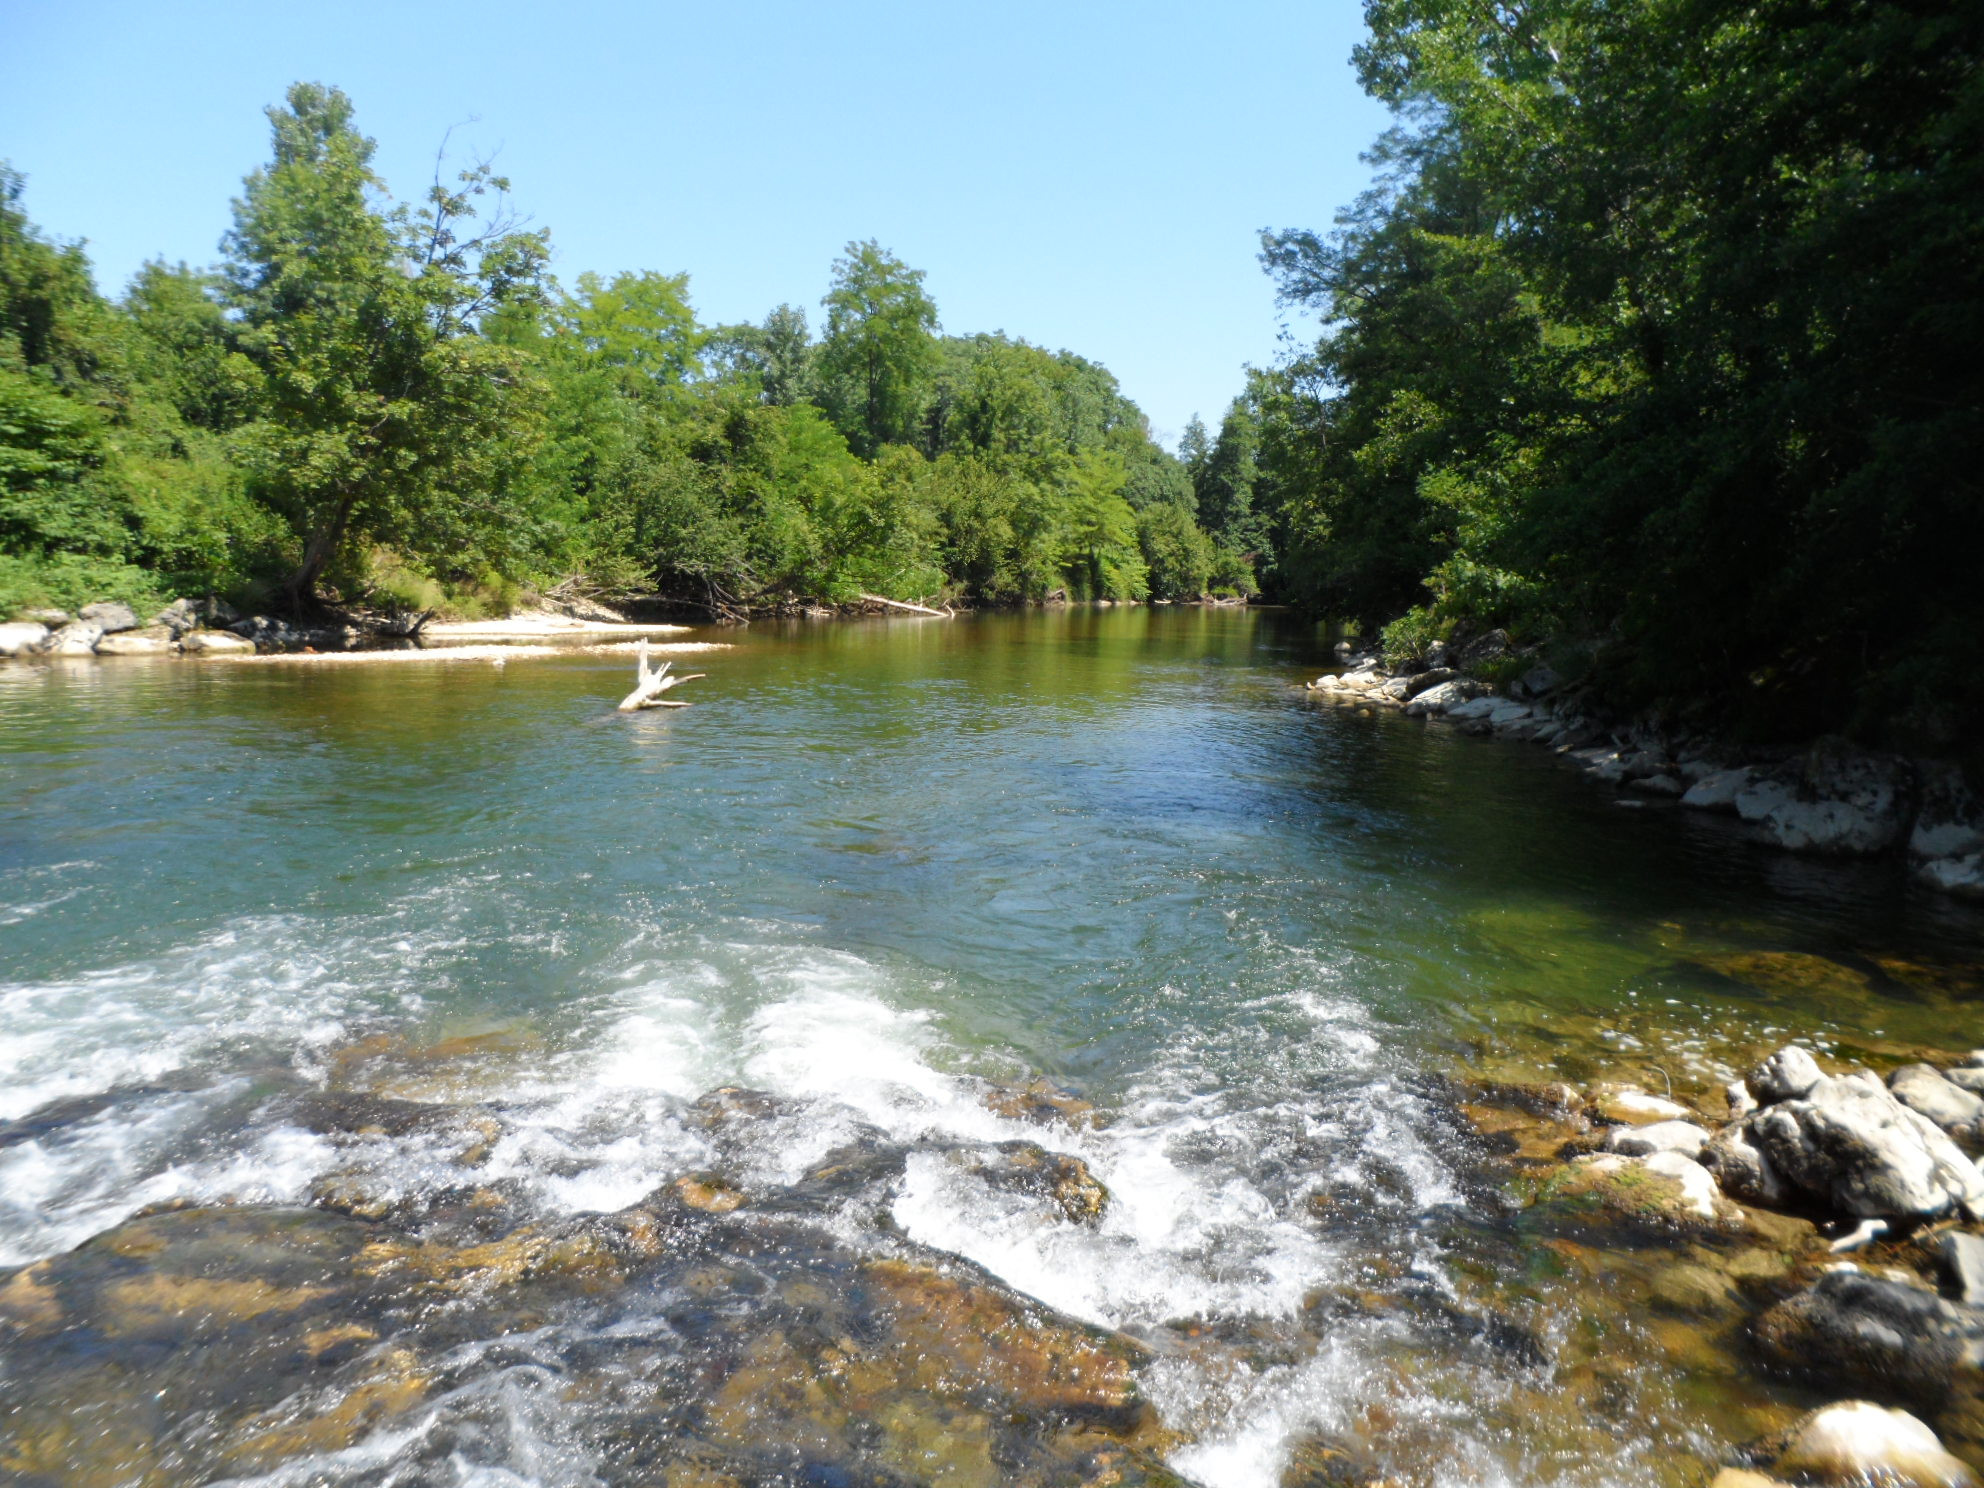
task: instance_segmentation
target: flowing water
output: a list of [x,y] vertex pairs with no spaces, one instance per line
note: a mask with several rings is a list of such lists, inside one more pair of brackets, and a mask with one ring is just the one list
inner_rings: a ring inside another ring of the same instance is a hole
[[[1360,1433],[1411,1453],[1422,1481],[1634,1483],[1675,1454],[1709,1454],[1787,1400],[1538,1266],[1457,1122],[1439,1075],[1613,1077],[1705,1090],[1751,1050],[1792,1034],[1841,1055],[1978,1044],[1979,920],[1872,867],[1813,863],[1762,850],[1725,822],[1615,800],[1538,751],[1407,720],[1316,708],[1293,685],[1328,662],[1319,630],[1259,611],[1116,609],[711,631],[692,710],[616,715],[632,669],[620,654],[376,666],[117,662],[0,669],[0,1178],[0,1267],[61,1253],[139,1211],[172,1200],[300,1205],[354,1144],[287,1119],[270,1092],[322,1086],[375,1052],[444,1049],[401,1078],[504,1113],[482,1171],[545,1216],[618,1209],[712,1158],[685,1104],[717,1085],[753,1086],[798,1103],[748,1152],[746,1181],[787,1182],[862,1131],[913,1141],[1036,1138],[1082,1157],[1114,1197],[1099,1225],[1048,1224],[927,1152],[910,1158],[891,1201],[894,1225],[1081,1319],[1172,1342],[1147,1371],[1176,1470],[1208,1488],[1272,1484],[1305,1433]],[[447,1482],[587,1483],[581,1400],[537,1404],[502,1434],[453,1439]],[[1051,1137],[987,1108],[987,1091],[1040,1079],[1083,1093],[1102,1119]],[[448,1181],[432,1141],[367,1134],[373,1177],[402,1195]],[[270,1482],[401,1482],[402,1437]],[[1491,1305],[1538,1344],[1498,1349],[1464,1319]],[[1319,1296],[1418,1297],[1316,1319]],[[1211,1333],[1254,1338],[1252,1351],[1174,1346]]]

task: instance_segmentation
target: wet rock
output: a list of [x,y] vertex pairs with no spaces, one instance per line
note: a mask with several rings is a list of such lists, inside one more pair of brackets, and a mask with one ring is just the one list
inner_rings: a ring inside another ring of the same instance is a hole
[[189,654],[252,654],[256,649],[254,642],[222,630],[196,630],[182,636],[180,642],[181,650]]
[[1791,1194],[1790,1187],[1750,1138],[1739,1120],[1719,1132],[1703,1148],[1700,1160],[1730,1197],[1747,1204],[1775,1206],[1785,1203]]
[[950,1155],[952,1161],[995,1189],[1047,1200],[1055,1204],[1071,1223],[1090,1225],[1100,1222],[1111,1198],[1106,1187],[1094,1177],[1080,1158],[1047,1150],[1032,1142],[1012,1141],[992,1145],[955,1149]]
[[1965,1137],[1976,1136],[1980,1119],[1984,1119],[1984,1099],[1952,1082],[1926,1062],[1899,1067],[1888,1078],[1888,1088],[1901,1103],[1924,1116],[1946,1131]]
[[1092,1128],[1098,1124],[1096,1109],[1093,1104],[1076,1093],[1053,1085],[1045,1080],[1035,1080],[1022,1086],[1000,1086],[987,1091],[981,1103],[993,1113],[1010,1119],[1045,1125],[1059,1123],[1078,1129]]
[[1976,1488],[1978,1479],[1969,1467],[1944,1449],[1935,1432],[1911,1414],[1856,1399],[1831,1405],[1810,1414],[1790,1430],[1786,1444],[1769,1466],[1777,1478],[1835,1488],[1878,1483],[1887,1488]]
[[50,635],[48,627],[37,622],[13,622],[0,625],[0,658],[17,658],[34,654],[44,646]]
[[1984,1303],[1984,1237],[1964,1231],[1950,1231],[1937,1238],[1934,1250],[1946,1286],[1960,1302],[1974,1306]]
[[1780,1100],[1743,1119],[1745,1137],[1793,1187],[1838,1211],[1864,1217],[1934,1218],[1953,1211],[1984,1218],[1984,1176],[1937,1125],[1905,1106],[1871,1075],[1823,1077],[1801,1098]]
[[102,601],[83,606],[78,613],[79,620],[97,625],[104,634],[112,634],[137,629],[140,624],[139,618],[128,604],[116,601]]
[[744,1206],[747,1201],[746,1195],[734,1181],[724,1175],[708,1172],[696,1172],[679,1177],[671,1186],[678,1198],[689,1207],[708,1213],[726,1214]]
[[1279,1479],[1279,1488],[1385,1488],[1396,1481],[1386,1477],[1368,1454],[1342,1437],[1324,1434],[1312,1434],[1300,1438],[1290,1449],[1287,1463]]
[[1735,1230],[1741,1224],[1741,1215],[1721,1199],[1714,1180],[1704,1166],[1670,1151],[1642,1158],[1606,1153],[1579,1157],[1541,1181],[1533,1210],[1537,1220],[1560,1232],[1589,1235],[1596,1240],[1667,1239]]
[[1613,1124],[1641,1126],[1664,1122],[1687,1120],[1695,1114],[1690,1108],[1670,1099],[1654,1095],[1637,1086],[1613,1084],[1603,1084],[1593,1088],[1591,1106],[1601,1118]]
[[1635,1127],[1617,1127],[1607,1133],[1605,1151],[1631,1156],[1648,1156],[1662,1152],[1674,1152],[1691,1159],[1698,1157],[1709,1140],[1709,1132],[1690,1121],[1668,1120]]
[[102,628],[92,622],[76,621],[61,627],[50,635],[42,647],[42,654],[53,656],[72,656],[93,655],[97,644],[104,634]]
[[1748,1087],[1758,1103],[1765,1104],[1804,1097],[1826,1077],[1809,1052],[1796,1046],[1786,1046],[1765,1059],[1747,1078]]
[[792,1114],[797,1108],[794,1103],[764,1091],[743,1087],[726,1086],[709,1091],[697,1099],[690,1108],[691,1119],[707,1129],[771,1120]]
[[1978,1330],[1976,1317],[1927,1290],[1849,1267],[1827,1271],[1810,1287],[1766,1311],[1752,1325],[1752,1337],[1762,1359],[1780,1372],[1829,1384],[1938,1401],[1946,1396],[1965,1355],[1966,1345]]

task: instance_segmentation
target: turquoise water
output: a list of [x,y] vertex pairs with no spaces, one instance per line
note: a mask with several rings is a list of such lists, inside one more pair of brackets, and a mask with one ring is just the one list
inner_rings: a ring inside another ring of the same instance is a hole
[[[259,1114],[270,1088],[331,1078],[346,1050],[383,1035],[408,1048],[493,1032],[501,1040],[433,1077],[507,1105],[518,1123],[492,1161],[554,1212],[625,1205],[698,1160],[680,1103],[727,1081],[807,1100],[816,1119],[763,1163],[793,1173],[856,1126],[1011,1135],[980,1101],[989,1084],[1042,1078],[1081,1090],[1110,1120],[1079,1143],[1119,1201],[1098,1234],[1033,1231],[928,1173],[898,1199],[903,1226],[1088,1319],[1145,1330],[1188,1317],[1283,1319],[1382,1252],[1405,1274],[1439,1278],[1453,1265],[1446,1225],[1481,1201],[1426,1072],[1607,1074],[1705,1089],[1750,1049],[1795,1031],[1841,1053],[1975,1045],[1981,921],[1876,867],[1793,860],[1667,805],[1623,806],[1534,747],[1463,737],[1440,725],[1318,708],[1294,686],[1329,662],[1321,631],[1272,612],[1145,608],[707,630],[685,711],[615,714],[633,672],[626,654],[375,664],[115,661],[0,670],[0,1122],[0,1211],[0,1265],[64,1250],[144,1205],[178,1197],[296,1202],[348,1153]],[[1239,1382],[1169,1362],[1161,1399],[1198,1437],[1175,1460],[1207,1485],[1270,1483],[1291,1438],[1397,1396],[1399,1359],[1425,1377],[1406,1412],[1456,1482],[1618,1482],[1617,1450],[1495,1416],[1519,1381],[1439,1339],[1389,1336]],[[410,1190],[435,1179],[412,1149],[384,1158]],[[1354,1219],[1317,1218],[1321,1193],[1356,1196]],[[1652,1421],[1671,1399],[1657,1379],[1641,1407]]]

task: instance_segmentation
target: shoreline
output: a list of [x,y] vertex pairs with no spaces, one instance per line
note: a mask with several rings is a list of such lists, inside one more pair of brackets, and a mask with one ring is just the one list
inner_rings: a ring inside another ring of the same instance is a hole
[[[1452,724],[1462,732],[1544,745],[1595,783],[1616,788],[1622,806],[1662,803],[1740,818],[1761,844],[1811,856],[1893,861],[1920,885],[1966,900],[1984,901],[1984,802],[1956,762],[1869,751],[1834,736],[1812,740],[1801,749],[1770,752],[1740,750],[1712,737],[1671,733],[1651,723],[1624,724],[1589,709],[1549,666],[1538,663],[1501,687],[1469,673],[1470,663],[1393,672],[1373,653],[1345,656],[1341,669],[1300,686],[1309,699],[1366,713],[1390,712]],[[1504,644],[1487,659],[1499,660],[1510,654]]]

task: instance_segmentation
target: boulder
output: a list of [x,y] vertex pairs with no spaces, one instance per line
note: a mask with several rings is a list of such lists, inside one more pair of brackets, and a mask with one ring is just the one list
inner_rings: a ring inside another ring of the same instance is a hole
[[282,650],[300,644],[300,633],[283,621],[269,616],[254,616],[232,623],[227,628],[235,634],[251,641],[260,649]]
[[1967,1465],[1944,1449],[1935,1432],[1912,1414],[1855,1399],[1827,1406],[1805,1417],[1787,1433],[1787,1443],[1769,1467],[1777,1478],[1837,1488],[1879,1483],[1885,1488],[1977,1488],[1977,1477]]
[[1752,784],[1753,776],[1749,768],[1716,771],[1698,778],[1681,796],[1681,804],[1694,808],[1734,812],[1737,796]]
[[1984,1304],[1984,1237],[1966,1231],[1947,1231],[1937,1239],[1935,1253],[1946,1285],[1959,1301],[1972,1306]]
[[78,614],[78,619],[98,625],[104,633],[111,634],[137,629],[141,622],[130,605],[116,601],[102,601],[83,606]]
[[1984,1068],[1971,1065],[1965,1065],[1952,1068],[1941,1072],[1944,1079],[1964,1090],[1984,1096]]
[[1753,1323],[1752,1336],[1763,1360],[1784,1373],[1852,1388],[1938,1401],[1946,1397],[1979,1321],[1971,1310],[1959,1308],[1926,1289],[1845,1266],[1825,1273],[1811,1286],[1766,1311]]
[[1745,1118],[1741,1124],[1747,1139],[1794,1188],[1840,1212],[1863,1217],[1935,1218],[1955,1211],[1973,1218],[1984,1217],[1984,1175],[1936,1124],[1903,1104],[1873,1076],[1858,1074],[1822,1078],[1802,1097],[1779,1100]]
[[76,617],[64,610],[53,608],[38,608],[19,613],[18,620],[42,624],[51,631],[56,630],[72,622]]
[[1864,752],[1840,739],[1820,740],[1805,757],[1792,795],[1773,804],[1760,818],[1765,834],[1780,846],[1794,850],[1840,855],[1869,855],[1887,850],[1899,841],[1913,810],[1913,774],[1899,757]]
[[1424,716],[1442,714],[1459,705],[1493,691],[1487,684],[1474,679],[1457,677],[1433,686],[1413,697],[1404,710],[1408,716]]
[[1778,772],[1767,774],[1751,771],[1748,779],[1734,794],[1730,805],[1743,821],[1755,823],[1763,822],[1779,806],[1797,801],[1797,790],[1791,780]]
[[1562,678],[1546,664],[1534,667],[1517,679],[1512,690],[1526,697],[1539,698],[1557,690],[1562,684]]
[[1664,773],[1628,779],[1628,788],[1637,791],[1652,795],[1678,798],[1683,795],[1687,788],[1684,782],[1676,775]]
[[1486,693],[1448,707],[1445,716],[1458,720],[1484,719],[1505,700],[1492,693]]
[[1702,1149],[1699,1158],[1728,1196],[1745,1203],[1767,1206],[1784,1204],[1790,1193],[1788,1186],[1759,1148],[1753,1143],[1739,1120],[1715,1134]]
[[47,641],[50,633],[47,627],[37,622],[25,621],[0,624],[0,658],[15,658],[30,655],[40,650]]
[[1593,1236],[1603,1242],[1645,1238],[1670,1239],[1680,1236],[1703,1236],[1736,1228],[1741,1215],[1721,1200],[1713,1177],[1699,1164],[1671,1150],[1640,1158],[1607,1152],[1580,1156],[1556,1170],[1538,1187],[1534,1212],[1553,1229]]
[[1898,1101],[1927,1118],[1946,1131],[1966,1137],[1978,1134],[1980,1118],[1984,1118],[1984,1099],[1952,1082],[1932,1066],[1924,1062],[1901,1067],[1889,1075],[1888,1086]]
[[149,630],[134,630],[105,636],[96,646],[96,654],[103,656],[162,655],[173,651],[173,640],[170,632],[162,626]]
[[149,623],[154,626],[164,626],[170,631],[174,640],[199,627],[202,618],[199,606],[189,599],[179,598],[154,615]]
[[1929,859],[1964,857],[1984,850],[1984,806],[1980,804],[1959,766],[1940,762],[1918,762],[1916,767],[1920,788],[1920,802],[1907,847],[1912,858]]
[[1455,679],[1459,674],[1451,669],[1435,667],[1416,674],[1407,679],[1406,695],[1408,699],[1415,697],[1431,688]]
[[1510,648],[1509,638],[1505,630],[1494,629],[1470,640],[1460,647],[1451,664],[1463,669],[1470,669],[1498,659],[1507,654]]
[[1764,1060],[1747,1078],[1748,1088],[1759,1103],[1768,1104],[1806,1096],[1825,1076],[1809,1052],[1796,1046],[1786,1046]]
[[183,636],[180,643],[181,650],[190,654],[252,654],[257,650],[253,642],[227,631],[196,630]]
[[1968,898],[1984,898],[1984,851],[1962,857],[1933,859],[1923,863],[1916,870],[1917,879],[1928,886],[1943,892]]
[[1709,1140],[1709,1133],[1699,1125],[1683,1120],[1663,1120],[1639,1126],[1617,1126],[1607,1133],[1605,1151],[1630,1156],[1649,1156],[1663,1152],[1674,1152],[1691,1159],[1697,1158]]
[[73,656],[92,655],[104,632],[101,627],[92,622],[79,620],[65,625],[51,635],[43,646],[43,654],[54,656]]
[[1502,699],[1484,715],[1490,725],[1500,730],[1519,722],[1527,721],[1535,716],[1534,710],[1529,704],[1512,699]]

